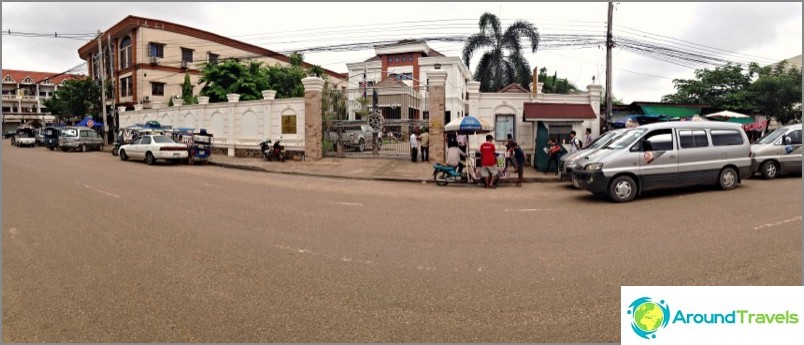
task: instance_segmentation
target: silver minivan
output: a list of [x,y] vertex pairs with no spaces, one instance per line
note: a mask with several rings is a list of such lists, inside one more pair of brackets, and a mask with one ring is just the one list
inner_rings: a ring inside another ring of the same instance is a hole
[[631,129],[594,153],[579,160],[571,178],[582,188],[596,194],[606,194],[616,202],[626,202],[632,200],[643,191],[706,184],[717,184],[724,189],[732,189],[751,173],[751,153],[749,140],[741,126],[735,123],[706,121],[702,122],[667,122],[650,124]]
[[604,133],[593,141],[588,147],[585,147],[580,151],[573,153],[569,153],[562,156],[559,161],[558,167],[561,180],[571,180],[571,173],[575,166],[578,160],[595,152],[600,148],[604,146],[618,136],[624,133],[628,129],[616,129]]
[[752,156],[752,173],[759,172],[765,179],[772,179],[784,173],[796,173],[800,174],[802,171],[802,124],[795,124],[779,128],[759,139],[756,143],[751,146]]
[[59,146],[62,151],[73,150],[78,150],[85,152],[90,149],[102,150],[104,141],[102,137],[97,134],[94,130],[88,127],[67,127],[62,129],[59,139]]

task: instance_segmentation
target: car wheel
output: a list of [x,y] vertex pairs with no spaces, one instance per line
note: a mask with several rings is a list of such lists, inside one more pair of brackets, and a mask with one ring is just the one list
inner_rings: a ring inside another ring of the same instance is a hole
[[81,145],[80,147],[80,151],[83,152],[87,152],[87,146],[85,145]]
[[105,145],[101,144],[99,145],[98,146],[98,151],[103,151],[104,147],[104,146]]
[[47,148],[51,151],[54,151],[55,149],[55,147],[51,146]]
[[67,152],[68,149],[65,147],[63,147],[61,148],[62,152]]
[[632,177],[626,176],[619,176],[612,181],[609,186],[609,197],[615,202],[628,202],[632,200],[636,197],[637,191],[637,187],[636,183]]
[[736,170],[730,167],[727,167],[722,170],[719,177],[719,181],[720,187],[724,190],[728,190],[733,189],[737,186],[738,178]]
[[128,159],[128,157],[125,151],[126,150],[120,150],[119,153],[120,159],[123,161],[127,161]]
[[113,149],[112,152],[113,156],[117,156],[118,154],[118,150],[120,149]]
[[779,168],[777,164],[775,162],[771,161],[766,161],[761,165],[760,170],[761,174],[764,179],[773,179],[777,177],[778,177],[779,172]]
[[446,172],[442,171],[434,171],[433,175],[433,179],[435,183],[439,186],[445,186],[448,184]]
[[360,152],[364,152],[365,148],[365,144],[364,139],[360,139],[359,142],[358,147],[358,151]]
[[156,160],[151,152],[147,152],[146,155],[145,161],[147,165],[152,165],[154,164]]

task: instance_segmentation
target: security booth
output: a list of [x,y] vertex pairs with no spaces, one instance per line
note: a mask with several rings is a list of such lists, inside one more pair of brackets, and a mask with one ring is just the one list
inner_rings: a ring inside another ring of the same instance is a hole
[[[548,147],[548,141],[551,137],[563,148],[558,157],[569,151],[570,133],[573,129],[582,141],[586,128],[591,128],[593,136],[599,135],[599,115],[590,104],[552,103],[531,103],[525,102],[523,113],[524,121],[533,123],[535,142],[531,165],[539,171],[548,171],[549,158]],[[549,172],[556,172],[558,168],[556,164],[550,167]]]

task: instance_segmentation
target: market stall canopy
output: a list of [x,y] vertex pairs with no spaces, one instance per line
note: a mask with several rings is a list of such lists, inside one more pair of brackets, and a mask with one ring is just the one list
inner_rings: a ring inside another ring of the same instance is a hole
[[469,115],[450,121],[444,128],[444,132],[453,132],[459,134],[477,134],[488,133],[492,131],[493,127],[486,122],[471,115]]
[[641,105],[640,107],[645,115],[651,116],[655,116],[664,115],[671,118],[680,118],[693,116],[701,113],[701,107],[684,107],[676,105]]

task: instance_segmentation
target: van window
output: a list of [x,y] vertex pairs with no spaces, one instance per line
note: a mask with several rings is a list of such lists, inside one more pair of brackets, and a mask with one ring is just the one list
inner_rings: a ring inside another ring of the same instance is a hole
[[64,137],[78,137],[78,131],[75,129],[66,129],[62,131],[61,135]]
[[800,130],[794,130],[796,131],[791,131],[787,136],[791,138],[791,144],[802,144],[802,131]]
[[661,129],[649,133],[645,137],[642,142],[642,151],[668,151],[673,150],[673,144],[672,129]]
[[708,139],[705,130],[680,130],[679,133],[680,147],[685,148],[705,147],[709,146]]
[[732,130],[713,130],[715,129],[709,131],[712,138],[712,142],[714,146],[722,146],[741,145],[744,143],[742,135],[738,131]]

